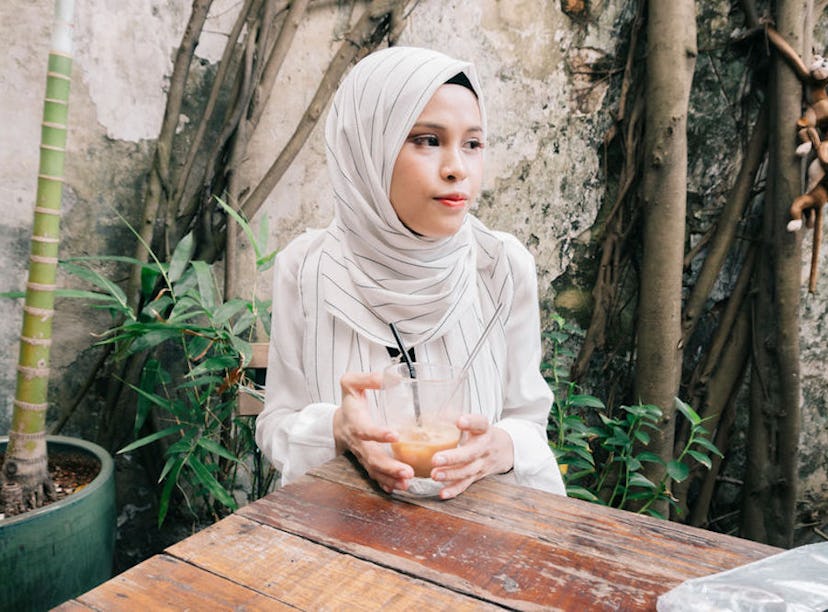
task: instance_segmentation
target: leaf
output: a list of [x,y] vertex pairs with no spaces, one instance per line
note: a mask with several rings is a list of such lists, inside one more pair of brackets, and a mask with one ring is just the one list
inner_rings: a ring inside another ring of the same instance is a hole
[[630,477],[629,482],[629,486],[634,486],[643,487],[649,489],[656,489],[657,487],[654,483],[643,475],[639,473],[633,473]]
[[[139,388],[148,395],[152,395],[155,388],[161,379],[160,369],[161,371],[160,362],[156,359],[149,359],[146,363],[141,373],[141,377],[139,383]],[[139,394],[136,406],[136,415],[134,427],[134,435],[138,435],[152,406],[152,404],[145,395]]]
[[248,222],[239,213],[220,198],[216,197],[218,203],[231,218],[237,222],[245,234],[248,240],[253,247],[256,255],[257,260],[261,258],[262,254],[259,244]]
[[647,451],[643,451],[639,453],[638,452],[637,457],[641,462],[645,462],[663,464],[664,462],[662,458],[658,455],[654,453]]
[[689,476],[689,467],[685,464],[676,460],[672,460],[667,463],[666,470],[669,476],[676,482],[681,482]]
[[692,425],[699,425],[702,420],[698,413],[688,404],[682,401],[680,398],[676,397],[674,401],[676,409],[683,414]]
[[188,377],[196,377],[211,372],[222,371],[234,368],[238,366],[239,362],[237,357],[230,355],[222,355],[208,358],[188,373]]
[[694,439],[693,443],[699,446],[720,457],[723,457],[723,455],[719,449],[715,445],[715,444],[708,439],[703,437],[699,437]]
[[63,266],[68,272],[98,287],[111,296],[124,308],[128,308],[128,302],[124,291],[116,284],[98,272],[76,265],[65,263]]
[[200,296],[202,303],[206,309],[210,309],[214,308],[216,303],[215,286],[211,269],[207,263],[202,261],[193,261],[192,265],[195,271]]
[[172,403],[169,399],[147,391],[139,387],[130,384],[130,387],[143,397],[153,404],[163,409],[170,411],[172,411]]
[[599,409],[604,409],[605,407],[604,403],[599,399],[591,395],[575,394],[577,395],[570,395],[567,399],[568,403],[573,406],[594,408]]
[[177,432],[182,428],[178,425],[174,425],[139,439],[117,451],[117,454],[123,454],[144,446]]
[[237,505],[234,499],[210,472],[197,456],[193,455],[189,457],[188,465],[193,471],[198,481],[207,488],[214,497],[222,504],[233,510],[237,509]]
[[688,450],[687,454],[694,458],[698,462],[703,465],[708,469],[712,469],[712,464],[711,460],[709,456],[700,452],[692,450]]
[[648,433],[644,431],[640,430],[635,430],[634,437],[639,441],[645,445],[649,445],[651,439]]
[[249,307],[249,303],[244,300],[236,298],[228,301],[219,306],[212,315],[213,322],[215,326],[219,327],[223,325],[239,312]]
[[176,338],[180,335],[180,331],[174,328],[168,329],[160,328],[162,329],[156,329],[136,338],[125,354],[130,355],[150,349],[170,339]]
[[197,442],[197,445],[212,453],[220,456],[230,461],[236,462],[240,462],[240,459],[235,456],[227,449],[213,440],[204,437],[200,437]]
[[180,279],[192,257],[195,247],[194,235],[191,231],[181,239],[177,245],[170,260],[168,275],[170,282],[174,283]]
[[186,458],[184,455],[176,459],[175,464],[166,479],[159,502],[158,519],[158,527],[161,527],[168,511],[172,490],[177,483]]
[[253,351],[252,345],[248,342],[236,336],[231,336],[230,341],[233,348],[237,353],[245,364],[249,364],[252,359]]
[[601,500],[593,493],[584,487],[578,486],[567,486],[566,489],[567,496],[595,503],[601,503]]

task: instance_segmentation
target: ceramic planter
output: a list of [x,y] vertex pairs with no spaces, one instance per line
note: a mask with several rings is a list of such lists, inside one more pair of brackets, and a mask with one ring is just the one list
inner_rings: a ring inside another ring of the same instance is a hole
[[[50,608],[90,589],[111,577],[115,536],[116,505],[115,498],[114,463],[110,455],[98,445],[78,439],[52,435],[47,442],[49,455],[53,458],[62,453],[83,453],[93,456],[100,462],[101,468],[96,478],[81,490],[43,508],[0,521],[0,610],[42,610]],[[0,437],[0,449],[5,450],[8,438]]]

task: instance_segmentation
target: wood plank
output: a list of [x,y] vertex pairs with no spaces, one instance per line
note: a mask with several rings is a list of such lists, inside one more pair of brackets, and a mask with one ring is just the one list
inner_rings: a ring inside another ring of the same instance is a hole
[[[607,507],[571,498],[556,496],[488,477],[476,483],[455,499],[446,501],[427,499],[405,499],[410,503],[483,524],[493,524],[543,539],[558,546],[575,549],[585,555],[611,559],[624,559],[631,565],[658,572],[666,558],[675,571],[690,578],[725,570],[782,552],[782,549],[669,521]],[[373,485],[353,458],[340,457],[312,471],[312,476],[336,483],[342,483],[357,490],[390,497]]]
[[683,581],[686,577],[665,557],[657,567],[641,567],[625,558],[594,558],[576,547],[562,546],[545,539],[505,529],[494,520],[487,525],[426,507],[368,493],[316,478],[303,478],[240,510],[240,514],[394,569],[421,577],[473,596],[518,609],[555,608],[568,610],[582,608],[593,610],[654,609],[657,596]]
[[248,367],[255,369],[266,369],[268,364],[269,342],[255,342],[251,344],[252,348],[252,356]]
[[83,612],[88,611],[93,609],[81,603],[74,599],[65,602],[51,609],[54,611],[59,612]]
[[167,553],[206,570],[270,596],[296,608],[309,610],[332,609],[363,609],[367,607],[386,610],[434,609],[459,610],[483,610],[495,608],[482,602],[430,583],[381,567],[236,515],[232,515],[193,536],[168,548]]
[[[208,610],[212,611],[227,610],[288,610],[292,608],[279,601],[166,555],[156,555],[80,596],[67,606],[83,605],[96,610],[105,610],[109,612],[144,610],[155,612],[169,610]],[[66,612],[79,608],[65,607]]]

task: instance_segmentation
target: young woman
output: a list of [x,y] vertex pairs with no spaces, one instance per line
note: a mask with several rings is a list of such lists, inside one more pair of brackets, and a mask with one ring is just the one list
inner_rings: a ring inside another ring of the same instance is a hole
[[394,361],[396,343],[388,324],[393,322],[418,360],[461,366],[499,304],[504,304],[496,324],[468,375],[472,413],[461,417],[458,426],[465,432],[460,447],[435,454],[431,477],[444,484],[440,497],[452,498],[485,475],[512,471],[519,484],[564,494],[562,478],[546,439],[546,426],[552,395],[539,370],[541,351],[536,273],[532,256],[512,235],[488,229],[469,212],[482,187],[485,116],[477,75],[472,65],[426,49],[394,47],[370,54],[351,70],[334,97],[325,132],[329,173],[333,189],[335,218],[326,229],[308,231],[291,242],[277,257],[265,408],[257,420],[256,442],[280,472],[284,484],[342,452],[351,451],[384,491],[405,490],[414,474],[411,467],[388,456],[382,444],[396,440],[397,434],[372,420],[373,389],[381,387],[379,372]]

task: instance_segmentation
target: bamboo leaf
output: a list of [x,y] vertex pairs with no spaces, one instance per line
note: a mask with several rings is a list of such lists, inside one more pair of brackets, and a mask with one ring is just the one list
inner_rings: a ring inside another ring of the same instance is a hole
[[239,458],[235,456],[227,449],[215,441],[205,437],[200,437],[197,442],[198,445],[209,452],[213,453],[233,462],[240,462]]
[[170,260],[168,275],[169,281],[175,283],[182,276],[194,252],[195,246],[194,236],[191,231],[181,239],[176,247]]
[[196,275],[200,297],[205,308],[210,309],[214,308],[216,303],[215,288],[212,272],[209,265],[205,262],[201,261],[193,261],[192,264]]
[[139,439],[119,450],[118,450],[116,454],[124,454],[147,445],[179,431],[182,428],[178,425],[174,425]]
[[211,357],[205,360],[188,373],[188,377],[196,377],[207,373],[219,371],[223,372],[224,370],[231,369],[238,366],[239,362],[237,357],[230,355],[221,355],[219,356]]
[[197,456],[193,455],[189,457],[188,466],[191,468],[197,479],[220,503],[234,510],[238,508],[234,498],[227,491],[215,478]]
[[158,519],[158,527],[161,527],[168,511],[171,496],[173,488],[177,483],[186,458],[185,456],[181,456],[176,459],[174,466],[166,479],[159,502]]
[[216,198],[218,203],[230,217],[238,223],[250,243],[253,247],[256,255],[256,259],[259,260],[262,256],[261,248],[249,224],[237,211],[227,204],[220,198]]

